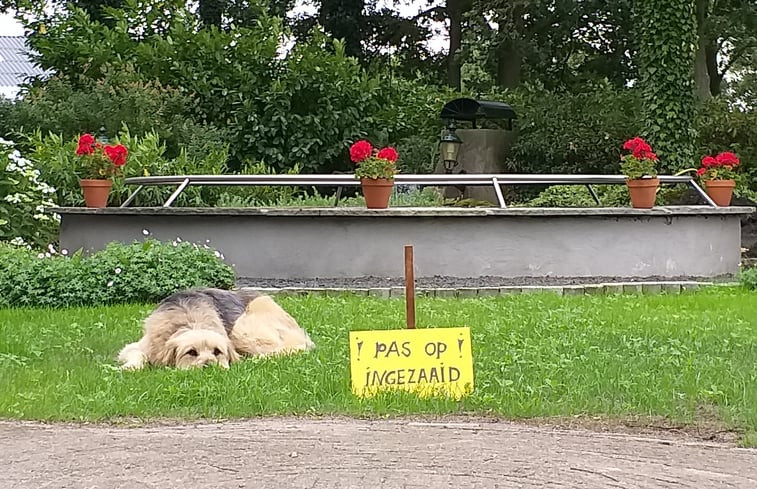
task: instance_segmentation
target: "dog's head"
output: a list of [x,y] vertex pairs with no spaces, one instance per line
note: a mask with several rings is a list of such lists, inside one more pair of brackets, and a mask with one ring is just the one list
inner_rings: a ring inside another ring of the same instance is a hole
[[190,329],[176,333],[165,344],[165,352],[168,356],[166,364],[172,364],[179,368],[201,367],[211,365],[217,365],[223,368],[229,368],[229,364],[239,359],[231,342],[227,336],[214,331],[199,329]]

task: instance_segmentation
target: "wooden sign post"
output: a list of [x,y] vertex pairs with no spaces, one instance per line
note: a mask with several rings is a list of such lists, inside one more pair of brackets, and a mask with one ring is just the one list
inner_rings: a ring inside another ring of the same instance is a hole
[[415,283],[414,274],[413,251],[413,245],[407,245],[404,247],[405,267],[405,288],[406,310],[406,317],[407,329],[415,329]]
[[370,397],[383,390],[402,390],[416,393],[422,397],[437,395],[459,399],[472,393],[474,379],[470,329],[466,327],[450,328],[428,328],[416,329],[415,310],[415,283],[412,244],[404,247],[405,275],[406,329],[354,331],[349,332],[351,382],[353,394],[362,397]]

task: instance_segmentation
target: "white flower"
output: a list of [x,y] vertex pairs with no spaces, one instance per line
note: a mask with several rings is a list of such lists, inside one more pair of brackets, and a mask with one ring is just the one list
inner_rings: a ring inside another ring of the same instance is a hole
[[67,256],[68,254],[68,250],[66,249],[62,249],[61,252],[62,255]]
[[19,237],[16,237],[10,240],[10,244],[16,246],[23,246],[27,244],[23,238]]
[[4,197],[4,200],[9,203],[14,204],[20,203],[22,199],[22,195],[19,193],[13,193],[15,194],[10,194]]
[[112,287],[114,284],[114,280],[113,282],[112,280],[108,282],[107,285],[108,287]]
[[176,242],[181,243],[182,241],[182,239],[181,238],[177,236],[176,238]]
[[48,251],[52,254],[56,254],[56,251],[53,245],[52,244],[48,244]]
[[143,235],[148,236],[150,233],[150,231],[146,229],[143,229],[142,232]]
[[122,271],[123,270],[119,267],[118,267],[113,271],[117,274],[120,274]]
[[52,256],[51,253],[47,252],[44,255],[45,257],[50,258]]
[[38,253],[37,258],[39,259],[43,259],[45,258],[45,254],[43,253]]
[[219,251],[215,251],[214,254],[217,258],[221,258],[222,256]]

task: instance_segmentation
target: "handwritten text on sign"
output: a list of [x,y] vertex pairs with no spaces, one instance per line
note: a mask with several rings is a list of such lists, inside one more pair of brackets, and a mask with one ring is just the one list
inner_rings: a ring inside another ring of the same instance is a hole
[[473,367],[470,336],[470,329],[466,328],[413,329],[349,332],[352,387],[353,393],[359,396],[369,396],[382,389],[399,389],[416,392],[421,395],[442,394],[458,398],[471,393],[473,389]]

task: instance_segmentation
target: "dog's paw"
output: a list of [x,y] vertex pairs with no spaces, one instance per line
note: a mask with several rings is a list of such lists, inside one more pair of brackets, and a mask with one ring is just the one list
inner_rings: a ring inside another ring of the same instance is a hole
[[121,371],[122,370],[131,371],[139,370],[143,368],[144,368],[144,362],[128,362],[120,366]]

